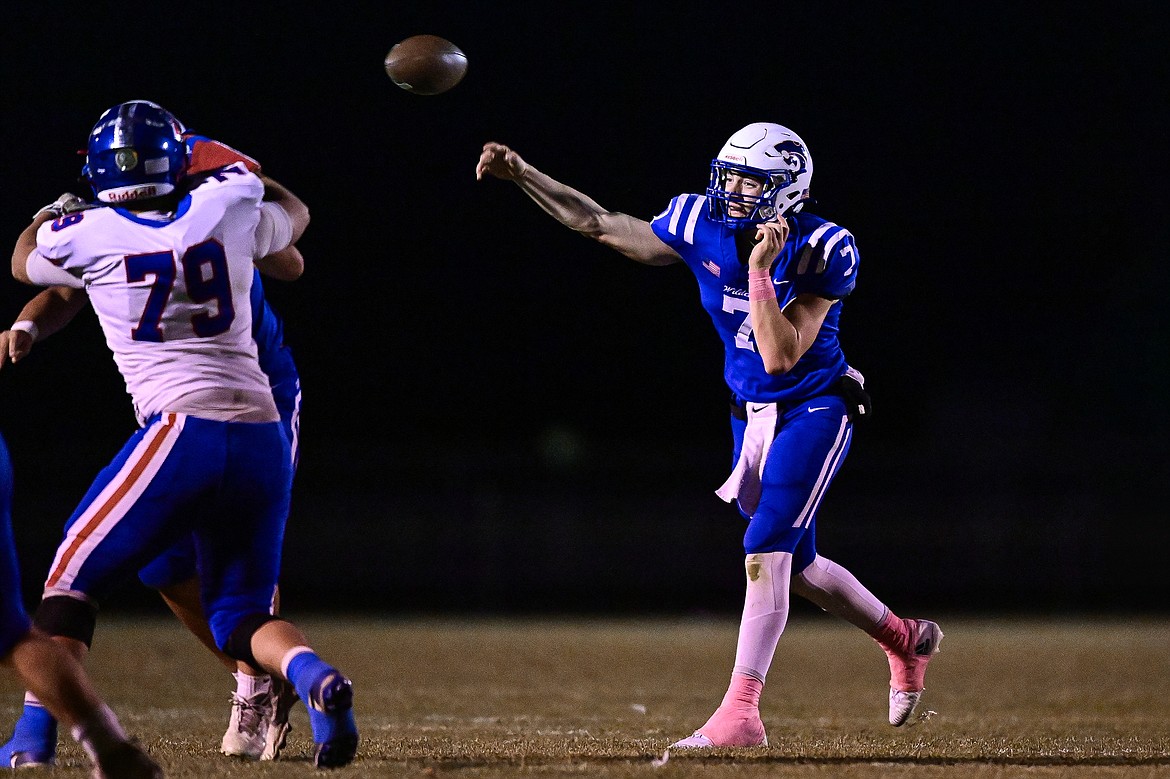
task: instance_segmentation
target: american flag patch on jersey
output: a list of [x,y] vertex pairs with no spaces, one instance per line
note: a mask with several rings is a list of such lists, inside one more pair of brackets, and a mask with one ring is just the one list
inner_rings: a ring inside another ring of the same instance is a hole
[[720,268],[714,261],[707,259],[702,261],[703,268],[705,268],[716,277],[720,277]]

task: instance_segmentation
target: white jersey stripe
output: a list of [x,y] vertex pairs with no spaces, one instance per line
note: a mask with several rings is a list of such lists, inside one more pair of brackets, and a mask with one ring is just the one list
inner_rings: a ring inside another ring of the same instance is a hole
[[837,244],[843,239],[850,235],[849,230],[842,229],[835,234],[827,243],[822,254],[827,258],[829,256]]
[[290,427],[292,435],[291,443],[291,461],[294,467],[297,465],[298,459],[300,436],[300,415],[302,398],[302,394],[299,388],[299,379],[297,383],[298,389],[294,403],[293,410],[290,417]]
[[830,222],[826,222],[821,225],[813,232],[808,241],[808,246],[816,246],[820,239],[830,229],[837,226],[835,223]]
[[[838,449],[831,466],[829,470],[829,478],[830,480],[838,468],[841,460],[845,453],[848,443],[851,438],[852,430],[850,429],[846,435],[845,441],[842,446]],[[807,529],[816,513],[828,487],[828,479],[821,486],[814,506],[812,510],[806,518],[803,526]]]
[[99,545],[141,496],[160,469],[182,433],[186,415],[168,413],[163,415],[159,423],[144,436],[118,472],[71,526],[64,542],[60,545],[45,586],[46,591],[70,591],[80,569],[94,549]]
[[696,197],[687,219],[684,235],[685,242],[694,245],[694,236],[696,223],[705,205],[706,197]]
[[686,201],[686,196],[680,196],[675,199],[674,206],[668,226],[669,232],[673,235],[677,235],[678,224]]
[[848,415],[842,415],[839,429],[835,440],[826,457],[808,500],[791,527],[808,526],[825,492],[834,471],[844,451],[850,436],[851,430],[848,424]]

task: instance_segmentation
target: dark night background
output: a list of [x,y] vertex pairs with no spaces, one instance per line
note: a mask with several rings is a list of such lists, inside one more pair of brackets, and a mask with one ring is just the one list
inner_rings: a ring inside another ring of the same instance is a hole
[[[130,99],[155,99],[193,128],[248,152],[310,204],[314,221],[300,244],[309,267],[301,281],[266,285],[299,361],[305,395],[302,458],[287,535],[284,582],[286,608],[465,613],[739,613],[742,603],[742,519],[712,493],[726,476],[730,456],[719,346],[685,267],[644,268],[556,224],[512,185],[472,175],[482,143],[497,139],[606,206],[650,219],[677,193],[703,190],[710,160],[731,132],[754,120],[789,125],[811,146],[817,213],[851,229],[861,251],[860,281],[841,318],[846,356],[867,375],[876,408],[819,513],[819,551],[849,568],[899,613],[967,610],[1078,614],[1165,610],[1168,457],[1167,64],[1163,3],[483,3],[434,1],[426,4],[210,3],[183,6],[5,5],[2,231],[13,242],[35,210],[75,184],[87,131],[105,107]],[[65,517],[134,427],[130,402],[89,310],[67,330],[38,346],[27,361],[0,371],[0,422],[16,466],[14,521],[29,600],[34,603]],[[394,87],[381,66],[390,45],[417,32],[444,36],[461,47],[471,63],[463,83],[442,96],[416,96]],[[4,275],[1,317],[7,325],[34,291]],[[162,610],[150,593],[130,582],[108,606]]]

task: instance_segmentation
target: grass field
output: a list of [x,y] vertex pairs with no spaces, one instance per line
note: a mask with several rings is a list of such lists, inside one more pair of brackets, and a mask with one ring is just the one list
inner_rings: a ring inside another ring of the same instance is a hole
[[[318,649],[353,677],[362,742],[356,761],[337,776],[476,777],[535,776],[642,777],[1090,777],[1170,777],[1170,619],[1076,621],[939,619],[947,635],[929,673],[922,708],[936,713],[912,727],[894,729],[885,724],[887,670],[884,656],[868,636],[823,616],[798,615],[783,635],[761,704],[770,747],[697,754],[673,753],[660,765],[665,746],[701,724],[723,695],[732,662],[737,628],[731,621],[402,620],[300,618]],[[284,757],[276,763],[238,763],[216,752],[227,714],[231,679],[224,670],[171,620],[105,617],[88,667],[108,700],[172,777],[289,777],[321,775],[308,764],[309,730],[303,707],[294,711],[292,735]],[[54,777],[86,776],[81,753],[65,738]],[[20,690],[10,674],[3,677],[2,727],[7,731],[19,710]]]

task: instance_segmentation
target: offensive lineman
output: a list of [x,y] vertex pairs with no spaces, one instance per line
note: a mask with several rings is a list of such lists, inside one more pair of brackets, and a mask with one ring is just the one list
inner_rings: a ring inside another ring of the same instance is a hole
[[186,194],[175,190],[187,161],[181,126],[166,109],[145,101],[130,101],[105,111],[89,136],[86,173],[99,200],[111,206],[61,215],[40,214],[18,239],[13,255],[13,277],[30,284],[85,287],[143,426],[99,476],[68,523],[36,614],[37,623],[83,657],[92,638],[98,601],[114,583],[129,576],[185,535],[194,533],[205,612],[217,646],[228,655],[291,682],[309,710],[317,767],[339,767],[352,761],[358,744],[349,679],[315,655],[299,628],[269,613],[275,590],[292,470],[291,454],[267,380],[258,363],[248,298],[256,261],[293,244],[308,224],[308,211],[289,190],[236,164],[212,173]]
[[[187,535],[140,570],[138,579],[158,592],[178,618],[232,673],[237,687],[231,696],[231,717],[221,743],[221,752],[230,756],[264,760],[278,759],[290,729],[288,716],[297,694],[285,683],[221,653],[216,646],[202,608],[193,536]],[[291,282],[303,273],[303,259],[294,244],[257,262],[250,294],[253,338],[256,342],[260,364],[269,381],[285,433],[291,447],[294,474],[299,456],[301,391],[298,372],[290,350],[284,343],[282,320],[265,298],[259,267],[272,277]],[[27,356],[34,344],[65,327],[89,301],[83,289],[55,285],[43,290],[25,305],[11,329],[0,332],[0,369],[9,359],[14,363]],[[10,764],[18,752],[23,765],[51,764],[55,761],[56,723],[33,694],[28,697],[9,741],[0,746],[0,764]],[[208,137],[186,132],[182,135],[187,148],[187,166],[182,185],[187,190],[213,171],[238,163],[257,174],[261,168],[256,160]],[[68,193],[58,199],[62,215],[91,207],[84,200]]]
[[671,745],[676,748],[748,747],[768,744],[758,705],[765,679],[788,615],[790,590],[869,633],[887,653],[891,672],[888,721],[897,727],[907,722],[922,695],[925,670],[943,635],[934,621],[900,619],[846,570],[815,552],[816,513],[825,492],[849,450],[854,420],[870,411],[861,376],[847,365],[837,338],[842,299],[855,288],[859,256],[853,237],[846,229],[806,212],[813,167],[806,145],[794,132],[774,123],[753,123],[734,133],[713,161],[706,195],[680,194],[651,222],[605,209],[585,195],[535,169],[508,147],[491,141],[484,146],[476,168],[477,180],[486,174],[515,183],[545,211],[566,226],[649,266],[685,262],[698,281],[701,301],[725,346],[724,378],[732,394],[733,472],[716,494],[728,502],[735,500],[748,525],[745,535],[746,596],[730,685],[720,706],[700,729]]

